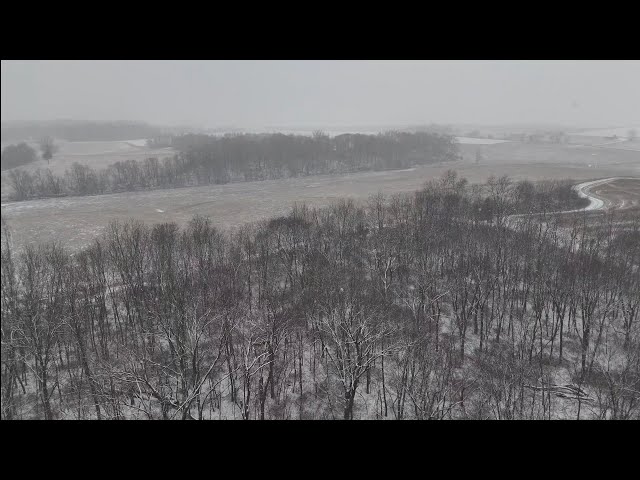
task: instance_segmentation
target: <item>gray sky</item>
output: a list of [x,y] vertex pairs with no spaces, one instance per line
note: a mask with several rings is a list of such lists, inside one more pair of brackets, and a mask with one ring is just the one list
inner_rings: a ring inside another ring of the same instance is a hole
[[640,61],[552,61],[1,61],[1,121],[67,119],[96,120],[137,120],[166,125],[187,124],[208,127],[224,126],[255,127],[274,125],[367,125],[457,123],[502,124],[507,123],[548,123],[595,127],[640,125]]

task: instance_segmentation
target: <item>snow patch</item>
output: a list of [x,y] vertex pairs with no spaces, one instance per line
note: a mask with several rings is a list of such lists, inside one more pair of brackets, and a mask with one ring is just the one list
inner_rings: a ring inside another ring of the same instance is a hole
[[138,139],[134,140],[129,140],[125,142],[136,147],[146,147],[147,145],[147,140],[145,139]]
[[461,137],[457,136],[459,137],[455,137],[459,144],[480,144],[480,145],[484,144],[489,145],[503,143],[507,143],[511,142],[507,140],[493,139],[478,138],[466,137]]

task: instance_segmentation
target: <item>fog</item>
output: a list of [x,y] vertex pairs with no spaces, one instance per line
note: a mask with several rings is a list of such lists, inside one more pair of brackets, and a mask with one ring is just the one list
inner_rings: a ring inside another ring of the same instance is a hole
[[1,73],[2,121],[70,119],[93,120],[135,120],[168,125],[185,124],[199,127],[322,126],[460,123],[491,125],[519,123],[538,123],[592,127],[636,125],[640,123],[640,61],[497,61],[2,61]]

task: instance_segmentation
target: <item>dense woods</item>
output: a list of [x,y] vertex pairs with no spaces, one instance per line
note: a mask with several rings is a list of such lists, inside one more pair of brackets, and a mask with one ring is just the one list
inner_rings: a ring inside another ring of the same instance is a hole
[[[458,154],[456,142],[451,136],[428,133],[410,133],[392,132],[376,135],[345,134],[333,138],[317,132],[312,136],[275,134],[271,135],[228,135],[221,137],[191,134],[171,138],[171,145],[179,151],[176,155],[164,159],[150,158],[140,161],[132,160],[114,163],[104,170],[97,171],[86,165],[75,164],[62,176],[53,175],[48,169],[29,172],[14,170],[8,173],[13,199],[18,200],[66,195],[85,195],[159,188],[168,188],[294,177],[317,174],[332,174],[372,170],[399,169],[417,165],[454,160]],[[151,145],[166,145],[166,139],[159,138],[158,142],[152,141]]]
[[317,130],[312,136],[275,134],[265,135],[228,135],[221,137],[198,135],[184,135],[173,139],[173,146],[183,152],[187,161],[193,169],[200,172],[199,177],[214,177],[214,181],[243,180],[259,180],[271,178],[282,178],[305,175],[406,168],[410,166],[455,160],[458,154],[454,137],[427,132],[413,133],[391,131],[377,135],[347,134],[330,137]]
[[295,205],[290,214],[231,232],[218,232],[207,218],[196,217],[183,229],[174,224],[115,223],[89,249],[72,255],[56,244],[29,246],[19,252],[11,249],[10,226],[2,225],[2,418],[275,419],[323,418],[462,419],[640,418],[640,342],[638,320],[640,308],[640,218],[622,225],[611,213],[597,231],[590,229],[585,215],[576,215],[566,228],[545,215],[509,216],[546,197],[550,184],[511,183],[507,178],[491,179],[486,187],[472,187],[452,171],[414,194],[385,198],[379,193],[362,206],[346,200],[320,210]]

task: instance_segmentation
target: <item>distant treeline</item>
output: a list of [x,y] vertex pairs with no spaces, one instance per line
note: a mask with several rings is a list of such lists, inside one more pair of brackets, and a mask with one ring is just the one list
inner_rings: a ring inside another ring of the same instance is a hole
[[205,183],[223,183],[234,180],[257,180],[293,177],[304,175],[353,172],[368,170],[398,169],[418,165],[455,160],[458,155],[457,145],[452,136],[423,132],[418,133],[388,132],[376,135],[348,134],[330,137],[317,130],[312,136],[274,134],[266,135],[245,134],[220,137],[201,135],[186,135],[174,137],[172,145],[183,153],[186,161]]
[[312,137],[279,134],[271,135],[229,135],[222,137],[193,134],[173,137],[171,144],[179,151],[176,155],[164,159],[150,158],[140,161],[117,162],[98,172],[87,166],[76,164],[62,176],[56,176],[47,170],[30,173],[22,171],[11,171],[8,176],[13,189],[13,199],[18,200],[64,195],[86,195],[160,188],[169,188],[295,177],[316,174],[331,174],[374,170],[397,169],[418,165],[455,160],[458,156],[458,149],[453,137],[429,133],[404,133],[392,132],[376,135],[342,135],[332,138],[317,131]]
[[162,134],[158,127],[136,122],[49,122],[45,123],[38,123],[3,125],[1,129],[2,142],[20,141],[37,139],[47,136],[63,139],[69,141],[107,141],[130,140],[152,137]]

